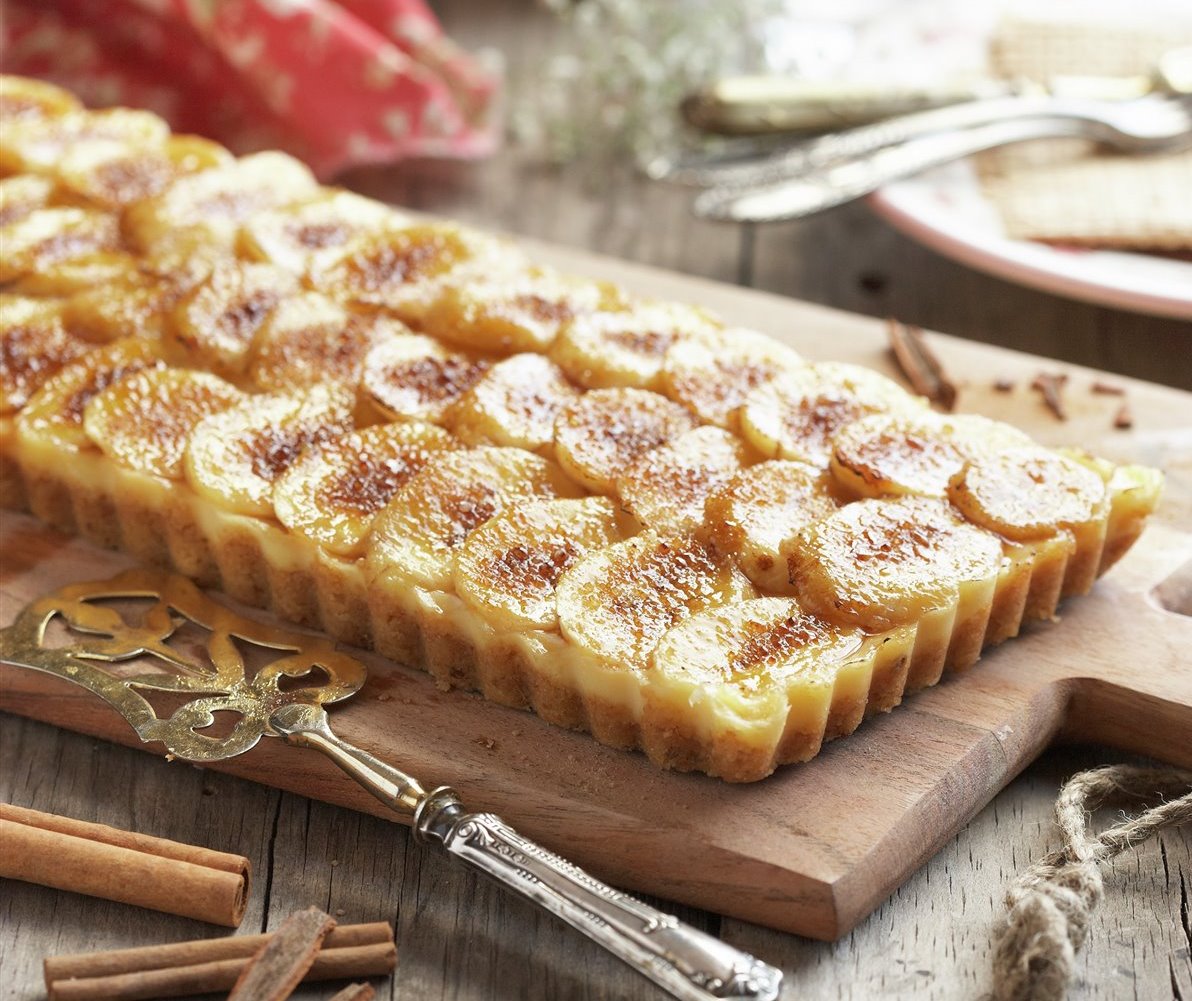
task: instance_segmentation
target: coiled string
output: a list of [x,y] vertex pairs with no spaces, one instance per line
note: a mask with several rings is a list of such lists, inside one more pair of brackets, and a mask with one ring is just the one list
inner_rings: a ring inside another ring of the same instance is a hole
[[[1008,913],[998,926],[994,956],[994,997],[999,1001],[1062,1001],[1074,972],[1076,954],[1087,937],[1092,910],[1103,896],[1103,880],[1100,865],[1159,831],[1192,823],[1192,771],[1111,765],[1074,775],[1063,787],[1056,805],[1056,818],[1066,846],[1044,857],[1014,883],[1007,895]],[[1162,802],[1094,836],[1088,829],[1088,815],[1106,803],[1124,798],[1148,800],[1159,798]]]

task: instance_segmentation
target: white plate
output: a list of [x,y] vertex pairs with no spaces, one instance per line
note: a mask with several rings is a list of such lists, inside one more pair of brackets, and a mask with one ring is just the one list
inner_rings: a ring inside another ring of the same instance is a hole
[[965,264],[1010,281],[1105,306],[1192,321],[1192,263],[1151,255],[1114,251],[1054,247],[1041,243],[1012,239],[1005,235],[996,207],[985,198],[970,162],[963,162],[884,187],[867,200],[873,209],[903,233],[944,255]]

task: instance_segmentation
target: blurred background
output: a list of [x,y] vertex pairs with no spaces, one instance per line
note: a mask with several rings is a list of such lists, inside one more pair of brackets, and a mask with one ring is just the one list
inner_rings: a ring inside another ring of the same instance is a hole
[[[1078,99],[1129,101],[1156,89],[1155,67],[1167,53],[1192,44],[1192,7],[1184,1],[976,3],[959,0],[777,0],[641,2],[618,0],[487,2],[466,0],[4,0],[3,71],[43,77],[75,89],[92,106],[123,104],[154,109],[179,129],[209,135],[240,151],[278,146],[305,158],[324,179],[385,200],[486,227],[549,240],[1192,389],[1192,153],[1185,148],[1142,157],[1071,139],[1008,147],[884,186],[875,196],[802,218],[768,222],[720,222],[697,218],[691,189],[647,176],[679,158],[755,158],[863,120],[930,104],[976,98],[1075,94]],[[814,112],[798,134],[789,124]]]

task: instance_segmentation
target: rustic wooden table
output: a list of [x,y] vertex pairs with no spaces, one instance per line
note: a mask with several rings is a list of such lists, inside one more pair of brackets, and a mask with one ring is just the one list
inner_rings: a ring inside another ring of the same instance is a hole
[[[268,930],[294,909],[316,903],[347,921],[389,920],[396,925],[400,969],[378,992],[386,998],[654,999],[661,993],[569,929],[412,843],[404,827],[5,715],[0,718],[0,800],[247,854],[258,878],[242,931]],[[421,163],[395,169],[356,171],[345,182],[368,194],[476,223],[876,315],[892,315],[938,330],[1192,388],[1192,331],[1188,324],[1114,312],[1011,286],[944,260],[902,238],[858,205],[808,221],[762,229],[724,227],[691,220],[683,196],[624,175],[594,186],[576,171],[546,168],[514,150],[483,164]],[[1121,757],[1096,749],[1062,749],[1051,753],[1020,777],[891,899],[850,935],[835,944],[811,942],[687,908],[675,908],[684,919],[748,949],[787,971],[787,998],[979,997],[990,989],[991,930],[1012,877],[1059,842],[1050,822],[1053,799],[1065,775]],[[1074,999],[1192,998],[1192,939],[1188,910],[1192,889],[1192,832],[1164,834],[1116,861],[1079,964]],[[210,926],[22,884],[7,883],[0,894],[0,999],[40,997],[43,955],[222,934]],[[527,78],[552,29],[549,19],[532,7],[459,2],[436,4],[450,32],[467,45],[492,44],[507,52],[514,87]],[[332,989],[300,989],[299,999],[328,998]]]

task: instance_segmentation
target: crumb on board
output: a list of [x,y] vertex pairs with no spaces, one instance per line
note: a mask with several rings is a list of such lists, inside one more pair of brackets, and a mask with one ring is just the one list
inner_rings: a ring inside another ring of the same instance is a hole
[[1124,396],[1126,393],[1125,387],[1118,384],[1108,382],[1101,380],[1096,380],[1091,384],[1090,389],[1093,394],[1103,395]]
[[483,747],[487,750],[495,750],[498,746],[496,741],[494,739],[487,737],[478,737],[473,742]]
[[1016,386],[1016,381],[1007,377],[1000,377],[993,382],[993,387],[995,391],[1003,393],[1008,393],[1014,390]]
[[1120,430],[1126,430],[1131,429],[1134,425],[1134,420],[1133,415],[1128,403],[1124,403],[1118,408],[1113,421],[1113,427]]

